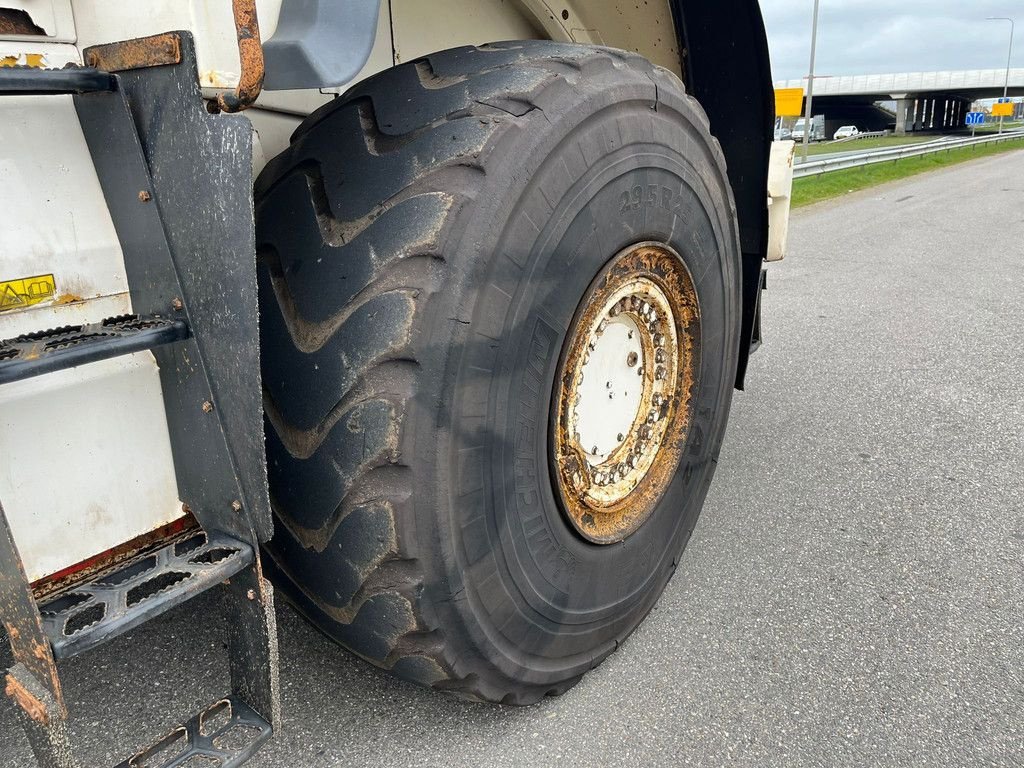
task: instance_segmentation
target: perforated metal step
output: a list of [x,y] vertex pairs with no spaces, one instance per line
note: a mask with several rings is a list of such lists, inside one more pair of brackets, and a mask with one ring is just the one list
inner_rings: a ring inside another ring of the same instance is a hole
[[188,325],[184,321],[135,315],[127,315],[107,319],[93,324],[69,326],[26,334],[0,342],[0,384],[19,380],[104,359],[127,354],[186,339],[189,335]]
[[251,757],[272,734],[272,727],[268,722],[238,698],[232,696],[221,700],[175,729],[151,746],[119,764],[114,768],[235,768]]
[[210,536],[200,531],[167,545],[156,551],[141,555],[120,566],[39,605],[45,632],[49,638],[56,658],[68,658],[95,647],[112,638],[224,581],[253,563],[255,554],[249,545],[222,535]]

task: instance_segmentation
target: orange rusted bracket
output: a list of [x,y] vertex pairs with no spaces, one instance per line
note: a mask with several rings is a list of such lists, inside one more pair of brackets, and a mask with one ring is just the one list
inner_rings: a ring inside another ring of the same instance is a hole
[[89,47],[84,51],[86,64],[91,67],[109,72],[114,72],[151,67],[178,64],[181,60],[180,37],[176,33],[170,32],[156,35]]
[[216,100],[221,111],[231,113],[243,110],[251,106],[258,97],[262,89],[265,69],[255,0],[231,0],[237,36],[241,69],[238,84],[234,91],[220,94]]

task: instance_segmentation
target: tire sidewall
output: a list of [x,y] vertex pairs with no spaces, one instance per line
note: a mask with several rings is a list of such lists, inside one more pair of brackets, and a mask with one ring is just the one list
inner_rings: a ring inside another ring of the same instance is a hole
[[[537,115],[490,162],[493,195],[483,195],[462,235],[466,278],[454,303],[435,313],[434,323],[460,318],[457,339],[447,358],[438,411],[424,411],[419,435],[435,438],[415,450],[436,455],[431,482],[441,519],[425,503],[419,526],[432,528],[446,584],[426,585],[442,627],[455,619],[467,632],[466,650],[475,648],[512,680],[542,685],[585,672],[637,626],[662,591],[695,524],[713,472],[729,408],[738,340],[738,245],[729,186],[711,140],[701,127],[698,109],[684,97],[654,103],[651,84],[612,82],[560,95],[568,105]],[[601,546],[586,542],[575,532],[561,510],[549,465],[552,393],[560,355],[578,303],[598,272],[622,249],[642,241],[664,242],[680,254],[695,281],[701,312],[701,364],[692,402],[692,418],[679,470],[645,525],[619,544]]]

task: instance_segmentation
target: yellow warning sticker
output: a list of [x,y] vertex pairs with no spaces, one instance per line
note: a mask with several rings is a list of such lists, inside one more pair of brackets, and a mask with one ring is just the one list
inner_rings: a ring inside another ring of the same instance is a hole
[[0,312],[24,308],[54,299],[56,293],[54,275],[47,274],[4,281],[0,281]]

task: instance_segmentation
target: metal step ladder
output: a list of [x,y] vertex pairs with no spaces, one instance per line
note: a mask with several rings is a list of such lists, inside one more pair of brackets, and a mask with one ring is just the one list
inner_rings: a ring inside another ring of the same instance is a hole
[[122,355],[151,351],[158,363],[179,495],[200,526],[140,549],[133,556],[38,599],[29,583],[3,508],[0,503],[0,614],[14,661],[4,680],[4,691],[15,707],[40,767],[77,767],[68,735],[68,715],[55,662],[85,653],[207,590],[221,589],[228,620],[231,691],[117,768],[174,768],[197,765],[225,768],[241,765],[270,737],[279,719],[277,644],[272,588],[263,576],[258,547],[272,532],[263,455],[251,177],[251,128],[245,117],[208,114],[200,95],[194,47],[190,34],[180,31],[86,50],[89,67],[43,70],[20,67],[0,69],[0,95],[71,94],[124,255],[134,315],[30,333],[0,341],[0,386]]

